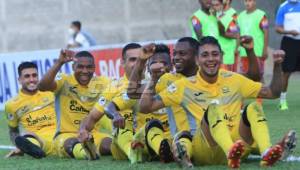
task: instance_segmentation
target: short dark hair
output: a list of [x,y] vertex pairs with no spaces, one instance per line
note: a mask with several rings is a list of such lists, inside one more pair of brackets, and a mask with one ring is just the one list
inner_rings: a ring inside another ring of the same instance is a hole
[[195,39],[191,37],[184,37],[180,38],[177,42],[188,42],[189,44],[195,52],[195,54],[198,54],[199,42]]
[[123,49],[122,50],[122,59],[125,60],[127,50],[141,48],[142,46],[140,44],[136,43],[130,43],[126,45],[125,45]]
[[222,51],[221,47],[218,41],[215,37],[210,36],[206,36],[202,38],[201,38],[199,42],[199,49],[202,45],[203,46],[207,44],[209,44],[217,46],[219,49],[221,53]]
[[94,61],[94,58],[92,54],[90,52],[86,51],[81,51],[77,53],[76,52],[75,58],[79,58],[84,57],[92,58]]
[[80,31],[81,29],[81,22],[79,21],[72,21],[72,23],[71,24],[78,28]]
[[[168,46],[164,44],[156,44],[155,47],[154,55],[158,53],[164,53],[168,55],[167,61],[169,65],[171,62],[170,50]],[[151,61],[151,58],[150,59]]]
[[21,76],[22,71],[25,69],[29,68],[33,68],[38,69],[37,65],[36,64],[32,62],[26,61],[27,62],[22,62],[18,67],[18,75]]

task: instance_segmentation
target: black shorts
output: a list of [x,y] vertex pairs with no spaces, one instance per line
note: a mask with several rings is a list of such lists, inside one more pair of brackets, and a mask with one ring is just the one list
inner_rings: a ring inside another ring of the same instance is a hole
[[284,60],[282,64],[282,68],[283,72],[287,72],[289,73],[297,71],[300,71],[300,40],[296,40],[289,37],[284,36],[281,42],[281,49],[285,51],[286,55]]

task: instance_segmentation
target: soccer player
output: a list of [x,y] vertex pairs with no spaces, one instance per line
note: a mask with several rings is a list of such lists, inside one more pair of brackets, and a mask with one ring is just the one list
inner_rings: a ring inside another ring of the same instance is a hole
[[[239,14],[237,19],[240,30],[240,35],[243,36],[245,35],[253,37],[254,41],[254,48],[255,54],[257,57],[259,65],[259,68],[261,72],[261,77],[263,76],[264,70],[264,63],[268,56],[268,39],[269,25],[267,17],[265,12],[261,10],[256,8],[256,0],[244,0],[245,5],[246,9]],[[242,48],[240,49],[241,65],[241,72],[245,73],[250,68],[248,64],[249,63],[247,58],[245,58],[246,54],[246,51]]]
[[235,10],[231,7],[230,8],[231,0],[226,0],[223,4],[223,0],[212,0],[212,8],[215,12],[215,14],[218,20],[218,26],[220,34],[218,40],[223,50],[224,55],[223,56],[223,63],[222,67],[223,67],[227,70],[236,72],[237,71],[236,64],[236,54],[238,53],[238,49],[239,45],[237,40],[239,39],[239,30],[236,19],[237,19],[237,14]]
[[288,110],[288,104],[286,98],[288,85],[288,81],[291,74],[296,71],[300,71],[300,22],[299,18],[300,14],[300,0],[288,0],[282,4],[278,10],[276,18],[276,31],[280,34],[284,35],[281,42],[281,49],[286,52],[286,57],[282,65],[283,75],[283,87],[280,98],[280,110]]
[[39,79],[38,74],[37,65],[31,62],[23,62],[18,66],[19,82],[21,84],[21,88],[17,96],[8,101],[5,106],[5,112],[8,123],[11,142],[16,145],[17,149],[8,154],[7,157],[18,155],[22,153],[25,153],[35,158],[42,158],[50,154],[54,154],[54,147],[52,143],[53,138],[55,133],[56,123],[56,117],[54,107],[54,94],[50,92],[42,92],[37,89]]
[[[80,130],[80,134],[78,139],[83,142],[88,140],[91,132],[98,121],[104,116],[105,112],[105,108],[110,102],[113,98],[120,95],[125,98],[127,98],[125,91],[126,91],[128,84],[128,78],[131,74],[137,59],[141,53],[141,45],[134,43],[129,43],[123,48],[122,53],[122,61],[125,72],[124,76],[118,80],[113,81],[102,94],[99,100],[95,105],[85,120],[81,124]],[[133,141],[133,113],[132,109],[126,109],[112,115],[108,114],[111,119],[113,119],[114,132],[113,136],[113,142],[111,146],[111,150],[113,158],[119,160],[129,159],[133,163],[141,162],[142,154],[142,145],[138,142]]]
[[201,9],[197,10],[190,18],[189,21],[189,26],[192,33],[192,37],[196,39],[196,40],[200,40],[202,36],[212,36],[218,38],[219,36],[219,32],[218,28],[217,19],[210,11],[211,7],[211,0],[199,0],[200,6],[201,4]]
[[[138,100],[142,93],[146,79],[143,80],[145,67],[147,67],[153,82],[155,85],[158,80],[165,72],[169,72],[172,68],[170,51],[167,45],[161,44],[150,44],[142,48],[142,53],[139,58],[138,58],[130,78],[130,82],[125,95],[129,96],[124,98],[124,94],[120,96],[115,97],[109,105],[108,104],[107,111],[112,115],[117,115],[119,111],[127,109],[132,109],[134,113],[133,118],[134,122],[133,123],[134,139],[142,139],[141,143],[145,144],[146,146],[144,155],[148,157],[152,160],[158,160],[158,159],[162,162],[167,163],[173,160],[173,157],[171,152],[171,148],[169,144],[169,139],[171,139],[167,112],[165,108],[148,114],[146,115],[139,112],[137,104],[138,104],[137,98]],[[118,127],[122,127],[124,117],[120,116]],[[161,91],[161,86],[156,86],[156,90]],[[146,65],[146,58],[149,58],[151,56]],[[127,98],[129,97],[134,99]]]
[[[48,71],[40,82],[39,85],[39,89],[45,91],[53,91],[55,94],[56,100],[57,126],[56,134],[54,138],[54,142],[57,148],[58,155],[62,157],[69,157],[77,159],[96,159],[99,154],[106,155],[110,154],[111,137],[107,134],[98,132],[100,130],[94,127],[90,142],[88,142],[81,144],[77,138],[80,125],[80,122],[86,117],[93,106],[99,99],[101,93],[107,85],[109,81],[106,77],[98,77],[94,76],[95,68],[94,57],[88,51],[80,51],[75,55],[73,51],[66,50],[62,50],[57,61]],[[57,74],[62,65],[73,60],[73,64],[72,66],[74,73],[70,75],[62,74]],[[91,149],[89,149],[95,147],[97,148],[96,153]],[[106,120],[110,123],[109,119]]]
[[[271,166],[281,157],[283,145],[271,145],[268,129],[263,111],[260,105],[253,103],[246,106],[241,117],[240,110],[243,99],[260,97],[272,99],[279,96],[281,87],[281,64],[284,54],[282,51],[277,51],[274,55],[274,72],[272,81],[270,86],[262,86],[262,84],[251,80],[239,74],[220,69],[220,65],[222,58],[222,50],[217,40],[212,37],[204,37],[200,42],[197,60],[200,69],[197,75],[192,79],[182,79],[172,84],[165,90],[154,97],[149,93],[144,92],[141,98],[140,103],[141,110],[156,110],[167,106],[180,105],[188,112],[189,112],[195,117],[197,121],[201,121],[201,127],[197,133],[193,137],[187,132],[182,132],[175,137],[175,152],[179,160],[183,160],[182,152],[190,158],[193,156],[194,164],[216,164],[228,162],[229,167],[238,168],[240,163],[240,159],[245,148],[243,143],[240,139],[245,140],[247,146],[256,143],[262,156],[261,165],[266,166]],[[190,140],[181,142],[182,137]]]

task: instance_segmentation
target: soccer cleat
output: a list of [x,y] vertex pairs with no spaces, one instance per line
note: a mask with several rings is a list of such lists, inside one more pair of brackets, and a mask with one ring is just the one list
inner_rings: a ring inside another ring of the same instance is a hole
[[229,152],[227,157],[228,161],[228,167],[231,168],[235,169],[240,167],[241,159],[242,156],[244,151],[245,151],[244,144],[242,140],[239,140],[235,142],[231,148]]
[[17,147],[18,148],[23,152],[33,157],[38,159],[42,158],[46,156],[45,152],[38,146],[34,144],[24,137],[22,136],[17,136],[15,139],[15,143]]
[[81,144],[86,154],[88,160],[95,160],[99,159],[99,156],[96,151],[96,147],[94,143],[94,139],[92,136],[90,139],[82,143]]
[[281,146],[280,145],[276,145],[271,147],[262,155],[262,161],[261,159],[260,165],[264,167],[269,167],[273,165],[281,158],[283,150]]
[[159,151],[159,155],[161,162],[168,163],[172,161],[173,161],[173,157],[169,143],[167,139],[166,139],[162,140],[162,141],[160,145]]
[[281,111],[285,111],[288,110],[288,106],[287,101],[283,101],[285,102],[280,102],[279,107],[280,112]]
[[294,130],[290,130],[283,138],[279,143],[276,143],[281,146],[283,150],[282,156],[281,156],[280,160],[284,160],[295,150],[297,141],[296,131]]
[[194,167],[188,155],[185,147],[183,147],[185,146],[179,143],[181,142],[177,141],[174,141],[172,147],[173,145],[172,149],[173,147],[173,153],[175,161],[179,163],[179,165],[185,168],[192,168]]

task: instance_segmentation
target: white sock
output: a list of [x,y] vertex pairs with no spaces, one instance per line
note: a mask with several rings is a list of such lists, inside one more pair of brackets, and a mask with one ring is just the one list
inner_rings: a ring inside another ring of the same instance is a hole
[[281,92],[280,99],[280,103],[282,103],[286,101],[286,96],[287,92]]

